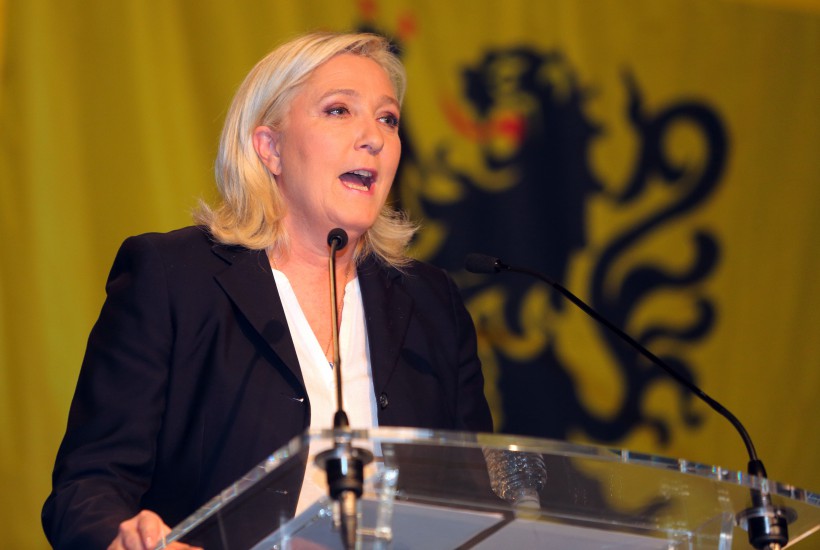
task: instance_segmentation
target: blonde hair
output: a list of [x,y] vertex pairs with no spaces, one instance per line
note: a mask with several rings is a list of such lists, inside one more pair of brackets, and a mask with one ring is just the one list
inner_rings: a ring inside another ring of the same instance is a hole
[[[350,53],[372,59],[384,69],[393,85],[399,104],[403,101],[406,84],[405,70],[385,37],[367,33],[349,34],[320,32],[301,36],[278,47],[256,64],[244,80],[234,97],[224,124],[215,165],[215,179],[222,200],[214,209],[202,202],[194,215],[195,220],[208,228],[217,241],[256,250],[262,249],[288,251],[289,241],[282,224],[286,206],[273,176],[257,155],[252,140],[254,129],[259,126],[279,127],[295,95],[315,69],[336,55]],[[385,204],[374,224],[361,238],[354,257],[358,260],[370,254],[398,268],[407,263],[406,249],[417,228],[404,214]]]

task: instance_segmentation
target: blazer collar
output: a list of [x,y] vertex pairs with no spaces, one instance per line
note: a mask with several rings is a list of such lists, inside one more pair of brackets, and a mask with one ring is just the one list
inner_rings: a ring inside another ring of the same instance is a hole
[[237,246],[229,246],[217,244],[212,247],[213,252],[230,265],[214,277],[241,313],[288,368],[304,388],[304,382],[285,314],[276,286],[269,261],[264,250],[250,250]]
[[358,272],[368,336],[374,388],[376,396],[380,394],[390,378],[397,364],[412,313],[414,301],[403,289],[400,280],[403,275],[396,269],[382,265],[371,257],[360,264]]
[[[216,245],[211,250],[230,265],[215,277],[217,281],[242,314],[304,387],[304,382],[295,349],[267,256],[264,251],[254,251],[236,246]],[[374,387],[375,392],[378,396],[389,380],[397,364],[413,308],[413,300],[399,285],[402,275],[398,270],[383,265],[373,258],[366,258],[358,268],[358,273],[366,322]]]

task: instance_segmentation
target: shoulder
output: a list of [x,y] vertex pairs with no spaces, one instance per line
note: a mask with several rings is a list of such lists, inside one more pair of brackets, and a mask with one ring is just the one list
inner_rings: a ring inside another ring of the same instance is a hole
[[461,303],[461,297],[458,289],[448,272],[441,268],[425,262],[413,260],[400,269],[385,264],[374,259],[364,261],[359,270],[362,286],[378,285],[385,288],[389,294],[391,289],[398,290],[410,296],[418,303],[427,303],[438,302],[444,304]]
[[245,257],[255,257],[265,252],[257,250],[250,250],[241,246],[223,244],[216,241],[207,228],[203,226],[190,226],[166,232],[151,232],[129,237],[121,244],[120,255],[135,255],[160,261],[171,268],[195,267],[204,264],[226,265],[236,262]]
[[422,292],[427,292],[431,291],[438,292],[445,294],[449,297],[454,293],[458,293],[457,288],[451,277],[447,271],[441,268],[425,262],[413,260],[401,274],[399,278],[400,284],[409,289],[415,289]]
[[384,280],[388,286],[395,284],[406,287],[438,285],[450,286],[451,278],[445,270],[428,263],[413,259],[405,266],[398,268],[390,266],[372,257],[364,260],[358,271],[367,278],[378,277]]
[[143,274],[150,278],[163,277],[168,281],[179,281],[183,284],[191,283],[196,279],[208,280],[234,263],[241,263],[243,258],[256,258],[264,252],[250,250],[237,246],[224,245],[216,242],[206,228],[199,226],[191,226],[163,233],[155,232],[131,236],[124,240],[115,258],[110,277],[125,273],[135,276]]
[[121,248],[130,249],[152,248],[164,253],[179,253],[194,250],[210,249],[215,243],[206,227],[199,226],[190,226],[167,232],[151,232],[129,237],[124,242]]

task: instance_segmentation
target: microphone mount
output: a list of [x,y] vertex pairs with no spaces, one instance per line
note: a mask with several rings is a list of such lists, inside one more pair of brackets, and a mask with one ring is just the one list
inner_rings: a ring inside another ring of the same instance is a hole
[[[741,436],[749,456],[747,471],[749,475],[764,479],[768,477],[763,463],[758,457],[752,441],[746,429],[735,415],[674,369],[559,283],[541,273],[525,267],[511,266],[494,257],[473,253],[466,256],[465,267],[469,272],[481,274],[491,274],[505,271],[522,273],[536,278],[551,286],[588,315],[617,335],[654,364],[662,369],[681,385],[685,387],[731,423]],[[767,491],[760,489],[751,489],[752,507],[746,509],[737,514],[737,524],[748,532],[749,540],[755,549],[778,550],[788,543],[788,523],[797,517],[793,510],[773,506],[770,496]]]

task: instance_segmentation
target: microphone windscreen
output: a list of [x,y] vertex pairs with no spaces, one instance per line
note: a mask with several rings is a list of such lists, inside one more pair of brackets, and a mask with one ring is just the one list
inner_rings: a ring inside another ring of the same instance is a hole
[[347,245],[348,241],[348,236],[345,230],[341,228],[334,228],[328,233],[327,240],[327,244],[332,246],[333,242],[336,240],[337,244],[336,251],[341,250]]
[[475,253],[471,253],[466,256],[465,263],[466,270],[473,273],[491,274],[500,272],[499,259],[487,255]]

